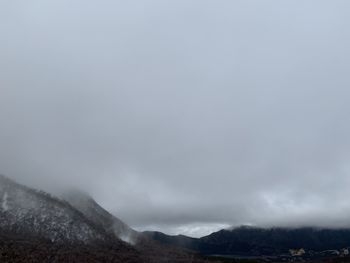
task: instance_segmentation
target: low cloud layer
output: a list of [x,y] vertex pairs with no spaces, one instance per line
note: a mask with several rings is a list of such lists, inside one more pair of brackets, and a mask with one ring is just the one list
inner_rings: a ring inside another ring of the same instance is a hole
[[350,59],[349,1],[269,1],[248,0],[236,1],[108,1],[77,0],[73,1],[14,1],[0,1],[0,172],[29,185],[55,191],[58,185],[78,186],[89,192],[105,207],[137,229],[157,229],[171,233],[182,233],[199,236],[222,227],[244,224],[291,226],[313,225],[334,227],[349,226],[350,206],[348,190],[350,183],[349,63]]

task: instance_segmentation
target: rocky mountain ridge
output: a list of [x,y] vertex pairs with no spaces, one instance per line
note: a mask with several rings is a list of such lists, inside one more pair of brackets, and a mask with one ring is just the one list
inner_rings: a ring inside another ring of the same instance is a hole
[[75,242],[88,243],[94,241],[105,241],[110,239],[108,233],[101,227],[88,219],[80,212],[68,203],[41,191],[34,190],[19,184],[9,179],[4,176],[0,176],[0,230],[17,234],[24,234],[30,236],[38,236],[49,240],[52,242]]

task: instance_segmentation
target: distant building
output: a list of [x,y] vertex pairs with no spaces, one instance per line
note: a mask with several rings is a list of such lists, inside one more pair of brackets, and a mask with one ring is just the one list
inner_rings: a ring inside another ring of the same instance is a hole
[[340,250],[340,255],[344,257],[347,256],[349,256],[350,252],[348,248],[344,248]]
[[291,255],[292,256],[296,257],[297,256],[301,256],[305,255],[306,251],[302,248],[300,249],[290,249],[289,251]]

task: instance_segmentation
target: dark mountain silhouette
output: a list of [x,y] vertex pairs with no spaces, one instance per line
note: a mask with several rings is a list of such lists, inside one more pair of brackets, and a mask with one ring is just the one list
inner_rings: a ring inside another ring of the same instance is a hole
[[158,241],[162,244],[178,247],[180,247],[201,252],[200,245],[199,247],[200,241],[200,239],[196,238],[189,237],[184,235],[167,235],[161,232],[155,231],[144,231],[143,234],[154,240]]
[[176,246],[193,250],[205,254],[236,255],[276,255],[285,253],[289,253],[289,249],[298,249],[302,248],[306,250],[319,251],[334,249],[340,249],[350,247],[350,229],[326,229],[306,227],[304,228],[270,228],[241,227],[230,230],[221,230],[201,238],[192,238],[184,236],[171,236],[156,232],[145,232],[146,235],[164,244]]

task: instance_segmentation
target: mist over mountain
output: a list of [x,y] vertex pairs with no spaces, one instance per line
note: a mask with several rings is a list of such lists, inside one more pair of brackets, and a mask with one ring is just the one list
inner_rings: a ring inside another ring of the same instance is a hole
[[3,176],[0,176],[1,215],[0,225],[2,230],[20,235],[29,236],[37,236],[41,238],[47,239],[53,242],[76,242],[87,243],[95,241],[107,241],[109,238],[103,228],[89,220],[81,213],[65,202],[53,197],[46,193],[34,190],[18,184]]
[[273,0],[203,1],[104,1],[63,0],[26,2],[16,1],[0,1],[0,32],[3,40],[0,44],[0,172],[29,186],[55,192],[60,184],[63,189],[74,186],[90,194],[101,205],[140,231],[151,229],[169,233],[202,236],[231,225],[290,226],[349,227],[350,207],[348,200],[350,139],[350,126],[348,121],[350,80],[348,73],[350,37],[349,0],[277,1]]
[[236,254],[246,257],[268,254],[267,261],[310,261],[337,254],[339,260],[347,259],[350,223],[349,187],[350,183],[350,88],[350,0],[344,0],[190,0],[136,0],[132,1],[110,0],[0,0],[0,175],[0,200],[0,256],[7,261],[14,257],[31,262],[30,251],[35,251],[36,260],[43,254],[46,261],[120,262],[124,260],[153,262],[224,261]]
[[[85,193],[75,190],[66,192],[60,199],[51,195],[19,184],[4,176],[0,176],[0,262],[7,262],[115,262],[140,262],[159,263],[166,262],[183,263],[222,262],[227,257],[253,257],[259,262],[266,260],[277,262],[281,259],[292,261],[299,259],[311,261],[317,259],[319,263],[330,258],[336,259],[340,257],[347,261],[350,244],[350,229],[296,228],[261,228],[246,226],[218,231],[201,238],[194,238],[182,235],[170,236],[160,232],[138,232],[97,204],[95,200]],[[298,255],[288,253],[303,253]]]
[[128,243],[135,244],[137,243],[138,239],[141,234],[132,229],[127,225],[123,222],[111,214],[100,206],[88,195],[79,191],[71,191],[66,193],[61,197],[65,200],[79,211],[92,222],[103,227],[107,233],[109,233]]
[[132,229],[126,224],[102,208],[89,196],[77,191],[66,193],[66,200],[57,198],[43,192],[19,184],[4,176],[0,176],[0,195],[1,199],[0,214],[0,262],[135,262],[155,263],[170,262],[187,263],[191,262],[198,263],[205,262],[201,257],[193,252],[162,244]]

